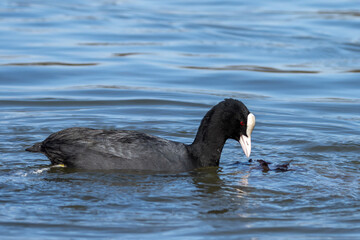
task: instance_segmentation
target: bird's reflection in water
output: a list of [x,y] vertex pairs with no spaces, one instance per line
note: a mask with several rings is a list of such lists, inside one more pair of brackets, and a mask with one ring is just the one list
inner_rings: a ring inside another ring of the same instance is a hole
[[[246,172],[240,171],[229,173],[224,173],[221,168],[206,168],[192,172],[193,182],[197,188],[198,196],[202,198],[202,205],[203,209],[202,213],[211,214],[224,214],[230,212],[237,212],[241,208],[243,208],[247,201],[246,197],[248,194],[246,190],[248,185],[248,179],[250,175],[250,171]],[[238,175],[239,180],[234,182],[234,175]],[[204,198],[206,200],[204,203]]]
[[212,194],[217,192],[221,190],[224,185],[224,181],[219,177],[219,174],[220,168],[215,167],[212,167],[208,168],[199,169],[196,171],[192,172],[193,177],[193,181],[196,186],[199,190],[199,192],[205,193],[208,194]]

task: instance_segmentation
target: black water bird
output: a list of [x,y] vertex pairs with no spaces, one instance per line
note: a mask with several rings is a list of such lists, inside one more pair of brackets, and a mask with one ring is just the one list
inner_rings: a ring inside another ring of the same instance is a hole
[[25,150],[31,152],[37,152],[45,154],[50,160],[53,165],[64,165],[67,167],[86,169],[116,169],[139,170],[172,171],[186,171],[201,167],[218,166],[223,147],[227,139],[233,139],[240,142],[246,156],[249,157],[251,150],[251,134],[255,125],[255,117],[240,100],[226,99],[208,111],[202,120],[193,143],[189,145],[134,131],[120,130],[102,130],[87,128],[69,128],[52,134],[42,142],[37,143]]

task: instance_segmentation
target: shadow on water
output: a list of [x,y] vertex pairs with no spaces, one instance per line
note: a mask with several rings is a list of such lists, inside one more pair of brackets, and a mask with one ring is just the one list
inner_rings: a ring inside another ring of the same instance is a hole
[[[79,193],[74,192],[73,194],[78,194],[80,198],[85,190],[92,201],[96,200],[103,201],[101,195],[109,195],[109,188],[112,189],[112,193],[116,195],[120,191],[124,194],[129,194],[129,198],[141,199],[141,201],[150,202],[154,204],[175,204],[179,201],[183,201],[192,199],[194,205],[198,205],[197,213],[201,215],[206,214],[223,214],[229,212],[236,212],[241,204],[238,199],[242,199],[246,194],[247,180],[249,174],[245,175],[241,172],[233,172],[228,174],[223,174],[221,168],[215,167],[200,169],[194,171],[181,173],[142,171],[116,170],[94,171],[54,167],[45,167],[32,172],[40,175],[38,176],[50,184],[60,184],[67,188],[74,188],[81,189]],[[227,178],[229,174],[233,177],[238,176],[240,182],[230,183]],[[87,206],[86,202],[81,201],[74,206]],[[168,193],[171,188],[172,193],[169,196]],[[176,188],[179,193],[173,193]],[[130,192],[134,190],[136,187],[136,192]]]
[[199,192],[205,194],[213,194],[221,190],[224,183],[222,179],[220,178],[219,173],[222,169],[215,167],[210,168],[200,169],[191,173],[192,179],[193,177],[193,182],[198,189]]

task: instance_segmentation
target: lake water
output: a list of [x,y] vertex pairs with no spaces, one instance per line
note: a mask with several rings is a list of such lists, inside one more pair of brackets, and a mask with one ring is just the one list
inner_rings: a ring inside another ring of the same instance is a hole
[[[263,239],[360,239],[360,5],[358,0],[330,1],[321,0],[287,1],[212,1],[144,1],[109,0],[79,1],[1,0],[0,6],[0,239]],[[238,142],[228,140],[218,167],[176,174],[114,171],[89,171],[49,168],[49,162],[44,155],[25,152],[25,148],[58,130],[76,126],[111,129],[131,129],[186,143],[192,142],[201,118],[216,103],[228,97],[242,100],[257,117],[257,124],[252,136],[252,159],[262,159],[272,162],[272,166],[292,161],[288,172],[262,171],[256,162],[249,163]]]

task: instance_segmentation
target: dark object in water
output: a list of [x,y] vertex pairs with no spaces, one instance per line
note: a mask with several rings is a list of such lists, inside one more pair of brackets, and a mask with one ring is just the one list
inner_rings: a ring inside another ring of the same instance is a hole
[[101,130],[86,128],[70,128],[52,134],[42,142],[37,143],[25,150],[32,152],[39,152],[45,154],[54,165],[63,164],[69,167],[87,169],[115,169],[138,170],[173,171],[186,171],[201,167],[218,166],[223,147],[227,139],[233,139],[240,142],[246,156],[249,157],[251,150],[251,134],[255,125],[255,117],[242,102],[232,99],[225,99],[208,111],[202,120],[193,143],[189,145],[164,139],[135,131],[115,130]]
[[[274,171],[280,172],[284,172],[289,171],[289,166],[292,161],[291,159],[288,163],[279,165],[276,165]],[[271,162],[268,162],[264,160],[260,159],[256,161],[259,162],[260,166],[261,168],[262,166],[263,172],[267,172],[271,170],[269,167],[269,164],[271,164]]]
[[258,161],[264,172],[266,172],[270,170],[270,169],[268,165],[272,163],[270,163],[265,161],[260,159],[261,160],[257,160],[257,163]]
[[280,172],[290,171],[289,170],[289,166],[292,161],[291,159],[288,163],[279,165],[276,166],[275,171]]

